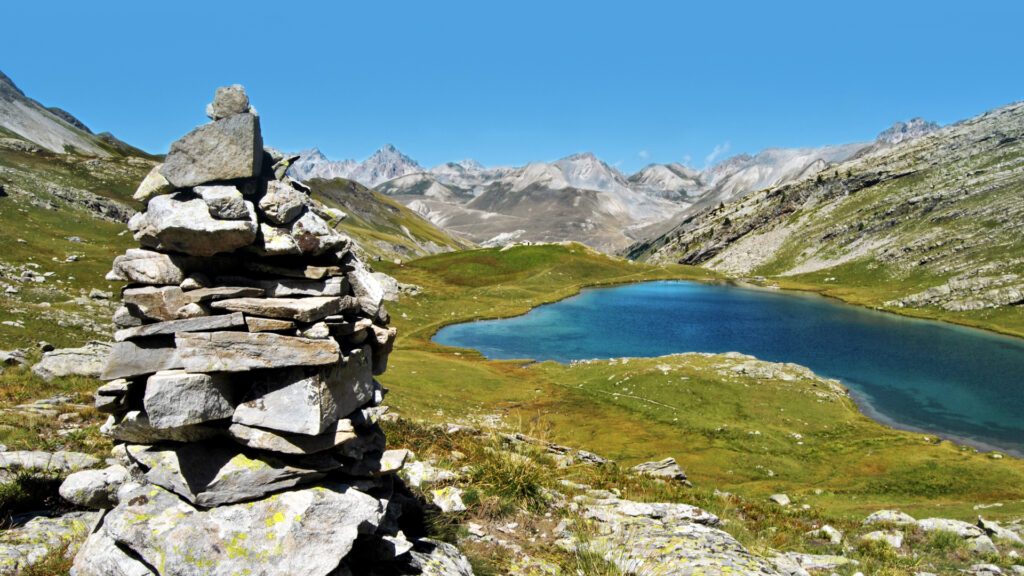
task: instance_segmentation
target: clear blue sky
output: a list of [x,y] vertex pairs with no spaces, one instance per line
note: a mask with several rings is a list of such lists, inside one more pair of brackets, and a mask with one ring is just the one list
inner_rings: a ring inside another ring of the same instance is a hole
[[771,147],[799,147],[868,140],[895,121],[919,116],[945,124],[1024,98],[1024,49],[1021,44],[1024,2],[873,2],[560,2],[216,2],[198,2],[5,2],[0,66],[31,98],[71,111],[95,131],[108,131],[151,152],[165,152],[172,141],[205,120],[204,109],[216,86],[242,82],[262,117],[265,142],[289,151],[319,146],[331,159],[364,158],[389,141],[425,166],[471,157],[488,165],[521,164],[589,150],[628,173],[652,162],[682,161],[701,169],[709,159]]

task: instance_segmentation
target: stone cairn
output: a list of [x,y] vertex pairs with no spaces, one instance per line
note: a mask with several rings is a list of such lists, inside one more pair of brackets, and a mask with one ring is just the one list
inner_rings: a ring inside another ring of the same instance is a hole
[[285,175],[292,158],[263,147],[259,121],[242,86],[220,87],[206,114],[213,120],[173,143],[164,163],[151,171],[135,195],[148,206],[128,224],[140,246],[116,258],[107,279],[128,282],[114,320],[118,329],[96,397],[96,408],[111,415],[101,431],[115,440],[115,466],[70,477],[61,490],[68,500],[108,510],[77,554],[73,573],[79,576],[174,574],[342,575],[365,572],[358,562],[388,560],[408,552],[414,545],[398,531],[394,473],[403,466],[407,451],[385,451],[385,437],[377,423],[384,391],[374,377],[384,372],[396,333],[382,304],[383,289],[353,252],[350,239],[329,225],[345,215],[311,200],[307,186]]

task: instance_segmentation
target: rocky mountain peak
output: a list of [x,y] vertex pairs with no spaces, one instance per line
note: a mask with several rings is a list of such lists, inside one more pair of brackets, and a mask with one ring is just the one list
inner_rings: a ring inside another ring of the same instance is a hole
[[940,128],[938,124],[934,122],[926,121],[919,117],[915,117],[908,122],[896,122],[888,129],[879,134],[876,141],[891,144],[897,144],[901,142],[921,137]]
[[0,97],[4,97],[9,98],[14,97],[25,98],[24,93],[16,86],[12,80],[1,71],[0,72]]

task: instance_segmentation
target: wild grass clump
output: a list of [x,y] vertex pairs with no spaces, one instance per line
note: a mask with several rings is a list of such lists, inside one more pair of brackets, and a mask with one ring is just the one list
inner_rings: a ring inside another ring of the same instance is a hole
[[58,495],[58,488],[66,476],[62,474],[23,469],[19,469],[14,472],[13,478],[0,483],[0,526],[6,525],[12,515],[35,510],[64,510],[69,509],[69,504]]
[[506,514],[515,509],[522,509],[534,511],[545,509],[547,503],[546,490],[552,487],[555,481],[551,463],[546,461],[546,457],[532,450],[514,451],[508,446],[497,440],[491,440],[480,449],[476,450],[469,468],[469,483],[478,489],[479,494],[470,498],[477,499],[486,506],[485,500],[489,498],[497,499],[496,513]]
[[75,553],[85,535],[83,535],[72,539],[64,540],[59,544],[49,549],[45,555],[37,562],[26,567],[19,572],[19,576],[68,576],[73,565]]
[[549,560],[559,566],[562,574],[594,576],[623,576],[624,574],[615,564],[605,559],[603,555],[593,549],[591,545],[594,527],[582,518],[577,517],[570,520],[571,541],[567,547],[561,547],[553,552]]

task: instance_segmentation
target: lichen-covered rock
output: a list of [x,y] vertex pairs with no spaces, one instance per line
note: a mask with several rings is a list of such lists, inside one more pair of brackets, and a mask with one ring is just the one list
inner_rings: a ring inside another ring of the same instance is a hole
[[129,479],[129,472],[124,466],[114,465],[100,470],[82,470],[69,475],[60,486],[59,493],[64,499],[82,507],[101,509],[110,508],[117,504],[116,495],[118,489]]
[[771,563],[750,553],[729,534],[712,526],[718,523],[718,518],[700,509],[680,504],[633,502],[610,497],[594,501],[587,497],[578,497],[584,517],[593,519],[596,533],[581,542],[571,537],[560,542],[563,547],[588,549],[606,558],[626,573],[641,573],[646,570],[665,576],[731,574],[761,576],[778,574]]
[[901,547],[905,536],[901,532],[895,531],[874,531],[860,536],[861,540],[870,541],[877,541],[884,542],[896,550]]
[[461,489],[452,486],[448,486],[438,489],[431,490],[432,501],[441,511],[446,513],[464,511],[467,509],[461,497],[463,493]]
[[964,539],[984,536],[985,532],[980,528],[966,522],[958,520],[939,518],[928,518],[917,521],[917,526],[925,532],[935,532],[937,531],[953,533]]
[[320,479],[325,475],[323,471],[292,466],[268,456],[247,455],[237,447],[214,443],[190,444],[149,447],[128,446],[128,454],[146,470],[145,477],[152,483],[172,491],[197,506],[211,507],[257,499],[276,492]]
[[890,510],[881,510],[871,514],[862,521],[863,525],[882,524],[890,524],[898,526],[907,526],[914,525],[918,522],[909,515],[900,511]]
[[340,564],[360,533],[373,533],[384,511],[378,500],[352,487],[340,484],[325,485],[285,492],[252,502],[218,507],[205,511],[199,510],[162,488],[150,485],[141,486],[123,495],[120,504],[107,515],[102,530],[116,541],[131,550],[151,566],[166,567],[177,576],[227,576],[248,573],[270,576],[326,576]]
[[143,563],[130,556],[118,546],[116,542],[103,531],[99,531],[90,535],[85,541],[80,548],[71,571],[72,576],[156,576],[156,573],[151,570]]
[[423,576],[473,576],[474,572],[467,558],[453,545],[429,539],[422,539],[415,542],[413,549],[409,552],[410,556],[409,564]]
[[807,574],[813,571],[817,573],[821,571],[833,571],[847,565],[859,565],[857,561],[846,557],[833,555],[819,555],[788,552],[775,555],[772,560],[779,571],[784,574],[798,575]]
[[222,434],[222,430],[201,424],[192,425],[170,428],[156,428],[150,424],[147,415],[137,410],[132,410],[119,417],[111,415],[99,431],[103,434],[118,441],[142,444],[150,444],[163,441],[184,442],[199,442],[213,438]]
[[37,516],[29,520],[22,526],[3,531],[0,536],[0,575],[5,576],[19,574],[29,567],[39,562],[53,549],[60,545],[63,540],[71,540],[87,532],[96,521],[100,512],[72,512],[61,516],[53,517]]

